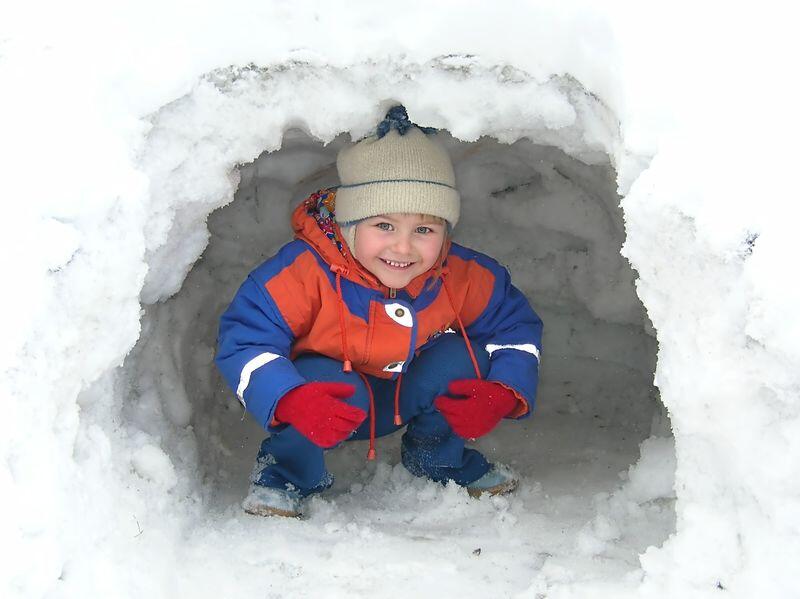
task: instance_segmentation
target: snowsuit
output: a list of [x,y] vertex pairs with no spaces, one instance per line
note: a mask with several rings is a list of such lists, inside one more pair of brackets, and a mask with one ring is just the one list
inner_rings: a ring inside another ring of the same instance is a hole
[[453,243],[446,246],[441,263],[400,290],[387,288],[353,258],[333,219],[336,192],[325,189],[311,195],[295,210],[292,221],[296,238],[250,274],[221,318],[217,365],[245,408],[271,433],[262,445],[254,482],[272,487],[291,488],[304,495],[326,489],[333,481],[324,464],[323,451],[294,429],[273,419],[277,401],[290,390],[309,381],[340,381],[355,385],[356,393],[345,401],[370,413],[353,438],[368,438],[374,454],[374,438],[408,425],[402,441],[402,461],[413,474],[464,485],[481,477],[491,467],[476,450],[464,448],[464,440],[456,436],[433,405],[434,398],[445,393],[450,380],[482,377],[502,384],[516,393],[518,405],[508,417],[521,418],[530,415],[536,395],[542,323],[520,291],[510,284],[508,272],[489,257]]

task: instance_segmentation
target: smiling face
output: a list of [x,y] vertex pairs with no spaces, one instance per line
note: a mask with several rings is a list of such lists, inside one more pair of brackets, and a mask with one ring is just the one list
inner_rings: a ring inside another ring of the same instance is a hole
[[446,225],[444,221],[435,217],[416,214],[393,213],[369,218],[359,222],[356,227],[354,255],[362,265],[380,280],[387,287],[398,289],[403,288],[415,278],[431,269],[439,258],[446,234]]

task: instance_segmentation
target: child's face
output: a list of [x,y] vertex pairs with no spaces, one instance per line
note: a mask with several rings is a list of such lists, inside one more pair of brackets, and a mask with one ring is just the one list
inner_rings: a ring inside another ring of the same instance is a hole
[[365,219],[356,226],[355,244],[354,253],[359,262],[381,281],[386,287],[402,289],[416,277],[432,268],[438,260],[445,237],[446,227],[444,222],[438,222],[432,218],[414,214],[393,213]]

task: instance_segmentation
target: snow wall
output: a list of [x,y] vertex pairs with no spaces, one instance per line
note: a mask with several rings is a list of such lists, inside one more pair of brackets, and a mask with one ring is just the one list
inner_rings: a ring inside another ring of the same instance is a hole
[[[243,522],[226,510],[211,515],[209,491],[190,475],[201,453],[186,388],[175,387],[169,401],[140,387],[143,343],[119,369],[138,340],[157,339],[162,350],[172,341],[152,305],[178,292],[209,241],[206,217],[233,199],[242,165],[281,148],[284,136],[299,128],[312,143],[334,143],[366,133],[389,104],[403,101],[415,121],[443,129],[462,143],[537,143],[593,165],[606,161],[615,174],[625,221],[623,252],[637,272],[636,287],[659,340],[656,381],[675,436],[676,531],[663,545],[643,551],[639,569],[587,579],[551,564],[548,579],[542,579],[542,562],[529,563],[530,584],[519,596],[720,596],[796,596],[790,565],[800,557],[798,485],[794,470],[800,451],[798,416],[798,286],[788,274],[796,209],[791,148],[797,134],[796,91],[784,75],[783,19],[729,11],[722,22],[711,7],[687,17],[679,4],[666,9],[610,6],[602,13],[581,3],[499,3],[460,12],[411,4],[401,21],[378,3],[348,3],[346,11],[309,3],[293,7],[277,4],[232,3],[222,8],[143,5],[45,7],[52,18],[44,25],[34,16],[40,5],[5,15],[0,69],[4,80],[2,165],[8,224],[4,235],[3,270],[10,285],[3,299],[9,317],[3,347],[5,414],[2,425],[0,483],[8,503],[0,528],[9,556],[0,569],[7,596],[163,595],[221,587],[238,593],[254,589],[236,576],[254,565],[253,526],[271,551],[308,530]],[[91,28],[75,17],[85,10],[105,26]],[[287,580],[303,576],[273,567],[275,577]],[[210,358],[211,347],[198,347],[197,356]],[[356,525],[350,536],[370,536]]]

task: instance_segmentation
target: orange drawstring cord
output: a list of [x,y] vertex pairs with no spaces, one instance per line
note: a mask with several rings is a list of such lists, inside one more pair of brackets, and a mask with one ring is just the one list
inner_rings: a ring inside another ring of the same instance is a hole
[[347,273],[347,269],[339,265],[334,264],[329,267],[336,274],[336,286],[338,301],[340,328],[342,338],[343,370],[345,372],[353,372],[352,363],[348,355],[347,329],[345,323],[345,308],[341,285],[341,277],[342,273]]
[[[334,264],[329,267],[335,274],[337,297],[338,297],[339,321],[342,340],[343,368],[343,372],[353,372],[352,363],[348,355],[348,351],[347,332],[345,320],[345,305],[341,285],[341,278],[342,274],[347,274],[347,268]],[[365,375],[361,372],[357,372],[363,381],[367,390],[369,401],[370,434],[367,460],[376,460],[375,437],[375,428],[376,422],[374,402],[374,394]]]
[[366,377],[363,373],[358,372],[357,374],[362,378],[367,390],[369,401],[370,434],[369,441],[369,448],[367,456],[368,460],[376,460],[375,437],[375,419],[374,396],[373,392]]
[[482,379],[479,366],[473,350],[471,342],[468,336],[464,325],[457,310],[456,310],[448,287],[445,280],[444,276],[442,276],[442,284],[451,306],[455,314],[471,360],[476,374],[476,379]]
[[400,414],[400,392],[402,381],[403,374],[400,374],[397,380],[395,385],[394,406],[394,425],[399,426],[403,424]]

